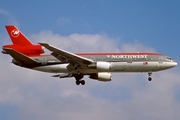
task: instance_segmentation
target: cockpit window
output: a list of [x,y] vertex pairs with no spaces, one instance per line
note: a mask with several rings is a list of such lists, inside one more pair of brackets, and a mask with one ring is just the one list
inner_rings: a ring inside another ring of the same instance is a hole
[[169,57],[167,57],[167,60],[173,60]]

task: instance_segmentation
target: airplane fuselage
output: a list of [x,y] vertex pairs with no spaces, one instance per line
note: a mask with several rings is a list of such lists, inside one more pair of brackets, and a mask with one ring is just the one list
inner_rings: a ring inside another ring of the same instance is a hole
[[[93,64],[88,66],[84,68],[79,69],[79,71],[83,74],[87,74],[101,72],[154,72],[163,70],[168,69],[177,65],[177,63],[173,61],[170,57],[160,54],[154,53],[142,53],[136,52],[138,53],[90,53],[76,54],[78,55],[92,60],[96,62],[98,62],[104,66],[104,68],[97,68],[93,67]],[[44,72],[57,73],[67,73],[70,71],[66,68],[69,64],[70,63],[62,62],[53,56],[51,55],[43,55],[39,56],[34,56],[30,57],[32,58],[37,61],[38,61],[38,64],[29,65],[27,64],[21,64],[22,67],[24,67]],[[106,64],[110,64],[107,66],[106,68]],[[13,62],[16,64],[16,61]]]

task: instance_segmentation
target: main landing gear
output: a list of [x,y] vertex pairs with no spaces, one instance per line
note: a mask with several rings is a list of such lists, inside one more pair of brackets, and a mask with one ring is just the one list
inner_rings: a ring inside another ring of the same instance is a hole
[[148,74],[148,80],[151,81],[152,81],[152,73],[150,71]]
[[76,80],[76,85],[81,85],[79,84],[84,85],[85,85],[85,81],[84,80],[80,80],[85,76],[83,74],[79,73],[75,75],[74,76]]
[[83,80],[76,80],[76,85],[81,85],[79,84],[84,85],[85,85],[85,81]]

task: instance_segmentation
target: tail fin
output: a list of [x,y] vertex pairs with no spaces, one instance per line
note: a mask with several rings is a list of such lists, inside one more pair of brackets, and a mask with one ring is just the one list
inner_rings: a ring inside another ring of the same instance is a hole
[[3,48],[3,49],[2,53],[6,54],[10,54],[5,49],[9,48],[7,49],[11,49],[21,53],[28,56],[34,56],[32,55],[36,56],[41,54],[45,52],[44,51],[43,47],[39,44],[34,44],[20,31],[17,27],[13,26],[5,26],[12,42],[13,44],[8,45],[4,45]]
[[8,33],[10,37],[10,38],[12,41],[14,45],[19,45],[24,46],[33,45],[29,39],[28,41],[28,38],[17,28],[15,27],[17,26],[5,26]]

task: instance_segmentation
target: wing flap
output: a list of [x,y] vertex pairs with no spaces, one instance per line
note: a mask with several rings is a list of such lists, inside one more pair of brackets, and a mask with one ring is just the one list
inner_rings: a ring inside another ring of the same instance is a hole
[[5,50],[7,54],[11,55],[15,60],[20,61],[26,63],[33,64],[34,63],[38,63],[38,62],[34,60],[31,58],[30,58],[27,56],[17,51],[10,48],[4,48],[4,50]]
[[53,77],[66,78],[73,77],[73,74],[71,73],[67,73],[63,74],[58,74],[51,76]]

